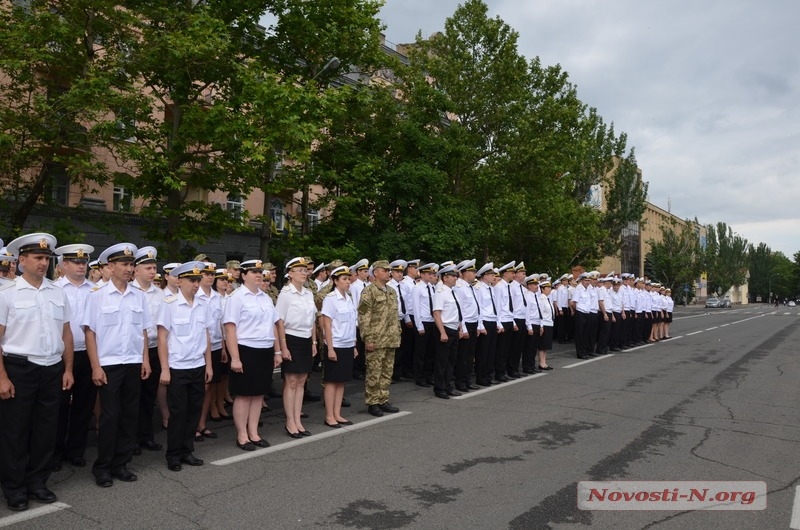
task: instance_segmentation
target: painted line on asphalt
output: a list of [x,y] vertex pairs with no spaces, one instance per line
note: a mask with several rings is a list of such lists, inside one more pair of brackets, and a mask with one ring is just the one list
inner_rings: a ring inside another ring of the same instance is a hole
[[[736,321],[730,323],[731,325],[740,323],[759,318],[765,316],[764,314],[760,314],[753,317],[747,318],[742,320]],[[775,314],[775,312],[771,313],[769,314]]]
[[698,334],[703,332],[703,330],[700,330],[695,332],[689,333],[686,334],[687,337],[690,336]]
[[788,312],[786,312],[782,314],[786,315],[790,315],[792,313]]
[[259,457],[309,443],[328,438],[341,435],[377,424],[389,421],[412,414],[412,411],[401,411],[401,412],[390,414],[380,417],[357,423],[351,426],[344,426],[340,428],[331,429],[325,432],[307,437],[265,448],[252,451],[210,462],[212,465],[223,466]]
[[716,327],[706,328],[705,331],[709,331],[714,330],[718,328],[718,326],[714,326]]
[[730,325],[731,324],[722,324],[718,327],[722,328],[720,327],[726,327]]
[[790,523],[790,528],[796,530],[800,529],[800,485],[795,488],[794,502],[793,500],[792,513]]
[[[615,354],[607,354],[591,359],[586,360],[562,367],[565,369],[573,368],[579,366],[598,361],[606,358],[610,358],[615,356]],[[633,348],[625,351],[631,351],[637,348]],[[644,347],[646,346],[641,346]]]
[[26,521],[65,509],[70,508],[70,505],[59,502],[54,502],[54,503],[42,506],[22,512],[0,518],[0,527],[6,527]]
[[630,348],[628,348],[624,349],[624,352],[630,352],[645,348],[651,347],[655,343],[648,343],[650,344],[646,344]]
[[468,398],[483,394],[500,389],[506,388],[515,384],[521,383],[535,378],[547,375],[547,373],[539,373],[537,374],[530,375],[507,382],[495,385],[494,384],[490,387],[486,387],[479,390],[471,391],[467,393],[463,393],[461,396],[451,397],[451,399],[458,400],[468,399]]
[[684,336],[676,336],[674,337],[670,337],[669,339],[665,339],[662,341],[660,342],[668,342],[670,341],[679,339],[683,337]]
[[706,312],[701,314],[695,315],[676,317],[674,317],[673,320],[679,320],[709,316],[709,314],[711,314]]

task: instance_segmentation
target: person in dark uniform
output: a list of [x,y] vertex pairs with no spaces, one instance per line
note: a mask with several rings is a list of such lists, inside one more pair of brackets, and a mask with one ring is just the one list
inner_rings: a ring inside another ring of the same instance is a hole
[[438,270],[440,280],[433,298],[433,315],[438,334],[434,366],[434,396],[444,399],[463,395],[454,388],[454,367],[457,359],[458,345],[460,339],[466,339],[469,335],[463,319],[463,314],[456,296],[452,290],[458,278],[458,274],[455,265],[447,265]]
[[168,470],[179,472],[183,465],[200,466],[204,461],[194,456],[195,430],[199,422],[206,392],[205,385],[211,381],[212,375],[210,329],[219,326],[220,315],[216,315],[206,300],[197,296],[203,268],[207,265],[199,260],[180,265],[169,273],[178,278],[178,295],[168,297],[161,306],[157,319],[159,360],[162,367],[159,380],[161,385],[166,386],[170,420],[167,431],[167,444],[166,457]]
[[70,389],[73,383],[73,339],[70,326],[70,306],[65,292],[45,277],[56,240],[51,234],[35,233],[12,240],[8,246],[8,252],[17,257],[22,276],[0,288],[0,428],[0,484],[10,510],[17,511],[27,510],[29,497],[44,503],[54,503],[58,498],[47,486],[56,438],[61,393]]
[[436,328],[432,314],[433,308],[433,295],[436,271],[438,270],[438,265],[434,263],[428,263],[418,268],[419,276],[419,281],[414,287],[412,291],[414,318],[417,334],[414,339],[414,378],[417,385],[423,387],[430,387],[433,383],[433,362],[436,339]]
[[465,260],[458,264],[457,268],[461,276],[453,288],[460,304],[464,321],[469,334],[467,338],[459,340],[458,353],[455,370],[455,386],[458,391],[465,392],[479,389],[479,386],[472,384],[472,378],[475,362],[475,355],[478,337],[486,333],[480,311],[480,304],[475,287],[477,283],[476,276],[477,271],[474,258],[470,260]]
[[149,354],[147,331],[151,323],[145,292],[129,284],[134,268],[134,257],[138,249],[131,243],[119,243],[108,248],[99,256],[99,261],[108,263],[111,276],[109,282],[89,293],[83,320],[87,351],[92,367],[92,380],[97,387],[101,405],[98,434],[98,454],[92,470],[97,486],[108,487],[113,486],[113,477],[125,482],[135,482],[139,477],[127,469],[137,445],[141,382],[150,376]]
[[494,361],[498,330],[502,327],[499,321],[493,290],[494,279],[496,275],[493,263],[489,262],[480,268],[477,272],[478,282],[474,286],[480,305],[481,322],[485,332],[478,335],[476,344],[475,363],[475,369],[476,385],[487,387],[491,385],[491,373],[494,368]]
[[514,321],[514,307],[510,282],[513,281],[515,262],[513,261],[499,267],[498,272],[501,276],[495,285],[493,293],[502,329],[498,328],[498,334],[495,359],[495,380],[499,382],[507,382],[511,380],[506,374],[508,357],[511,347],[512,336],[518,329]]
[[70,305],[71,315],[70,327],[73,336],[74,348],[73,373],[75,382],[71,389],[63,393],[59,414],[59,426],[54,457],[54,471],[60,469],[62,459],[77,467],[85,467],[86,463],[84,456],[93,409],[96,400],[97,388],[93,383],[91,377],[91,367],[86,350],[84,331],[80,325],[87,297],[95,285],[85,278],[90,254],[94,249],[91,245],[75,244],[58,247],[55,252],[60,258],[63,275],[53,283],[65,291]]

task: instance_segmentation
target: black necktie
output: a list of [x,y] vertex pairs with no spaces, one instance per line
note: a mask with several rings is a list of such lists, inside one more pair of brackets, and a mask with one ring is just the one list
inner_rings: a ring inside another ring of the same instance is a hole
[[463,323],[463,318],[460,306],[456,297],[455,292],[451,290],[451,293],[455,302],[457,308],[459,319],[459,323],[460,325],[462,321]]
[[521,284],[519,285],[522,298],[523,302],[525,307],[527,307],[527,302],[525,298],[524,291],[522,286]]
[[542,315],[540,305],[538,301],[538,292],[536,293],[534,293],[535,300],[539,314],[540,321],[542,319]]
[[402,293],[402,289],[400,283],[398,282],[397,286],[397,290],[401,304],[401,310],[404,316],[406,313],[406,307]]
[[493,287],[489,286],[486,288],[488,288],[492,305],[494,315],[497,316],[497,312],[495,302],[493,296]]
[[509,312],[513,313],[514,311],[512,297],[510,289],[510,284],[507,284],[507,289],[509,300]]
[[475,293],[473,285],[471,285],[469,286],[472,293],[474,299],[476,303],[476,306],[478,310],[479,315],[478,315],[480,318],[481,310],[480,305],[477,299],[477,297]]
[[426,284],[426,288],[428,293],[429,301],[429,309],[432,317],[433,311],[432,297],[431,290],[431,286],[428,284]]

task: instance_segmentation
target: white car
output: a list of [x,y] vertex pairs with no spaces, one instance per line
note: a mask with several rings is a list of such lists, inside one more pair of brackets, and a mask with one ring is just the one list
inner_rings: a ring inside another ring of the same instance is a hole
[[789,301],[787,304],[788,307],[795,307],[796,305],[797,304],[793,301]]

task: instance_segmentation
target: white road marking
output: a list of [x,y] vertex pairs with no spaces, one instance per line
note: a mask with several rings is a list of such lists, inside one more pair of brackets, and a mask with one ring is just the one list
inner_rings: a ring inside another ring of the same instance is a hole
[[[610,358],[615,356],[615,354],[607,354],[591,359],[586,360],[562,367],[565,369],[573,368],[579,366],[598,361],[606,358]],[[630,349],[625,351],[631,351]]]
[[795,494],[792,509],[792,513],[790,523],[790,528],[796,530],[800,529],[800,486],[795,488]]
[[726,327],[730,325],[731,324],[722,324],[718,327]]
[[703,330],[700,330],[695,332],[689,333],[687,333],[686,336],[690,336],[698,334],[703,332]]
[[340,428],[330,429],[321,433],[295,440],[291,442],[284,443],[250,452],[242,452],[242,454],[217,460],[209,463],[219,466],[227,465],[250,459],[259,457],[319,440],[341,435],[380,423],[389,421],[412,414],[412,411],[402,411],[397,413],[387,414],[382,417],[372,419],[357,423],[351,426],[344,426]]
[[706,330],[704,331],[709,331],[717,329],[717,326],[709,328],[704,329]]
[[466,393],[464,393],[460,396],[453,397],[450,399],[459,400],[466,399],[489,392],[505,388],[515,384],[520,383],[539,377],[547,375],[547,373],[537,373],[539,374],[528,375],[524,377],[504,383],[495,385]]
[[0,527],[5,527],[9,526],[62,510],[70,507],[70,505],[59,502],[54,502],[54,503],[27,510],[26,511],[0,518]]

